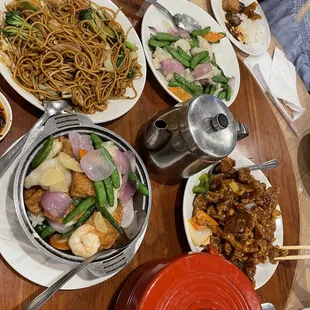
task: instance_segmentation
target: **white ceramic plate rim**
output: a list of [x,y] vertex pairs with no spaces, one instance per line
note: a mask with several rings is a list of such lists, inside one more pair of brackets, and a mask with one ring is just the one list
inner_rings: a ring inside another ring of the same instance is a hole
[[0,141],[2,141],[9,131],[11,127],[13,119],[13,115],[11,107],[8,101],[4,95],[4,94],[0,92],[0,101],[3,107],[6,117],[6,124],[2,131],[1,135],[0,136]]
[[[178,102],[183,102],[168,89],[168,84],[161,72],[155,69],[152,63],[152,54],[147,44],[150,34],[149,26],[159,25],[161,22],[168,23],[169,19],[152,5],[146,11],[142,22],[141,33],[142,44],[143,44],[145,54],[148,64],[157,80],[167,93],[171,96]],[[233,92],[231,100],[229,102],[223,101],[227,106],[231,105],[237,97],[240,85],[240,74],[238,61],[234,50],[230,42],[227,38],[222,39],[220,44],[212,45],[216,55],[217,61],[227,76],[233,76],[236,78]],[[198,6],[186,0],[159,0],[158,2],[162,4],[174,14],[179,13],[186,13],[191,12],[191,13],[203,27],[210,26],[212,30],[220,32],[223,30],[216,21],[205,11]],[[227,57],[228,54],[230,58],[226,65],[223,65],[223,58]],[[215,52],[220,49],[222,49],[222,51]]]
[[[192,212],[193,208],[192,204],[195,196],[192,192],[192,188],[199,183],[199,176],[202,174],[207,172],[210,168],[210,166],[188,179],[185,189],[184,193],[183,202],[183,222],[186,235],[188,243],[190,247],[193,252],[199,252],[203,248],[195,246],[190,236],[188,225],[188,221],[192,216]],[[258,265],[256,275],[255,274],[256,285],[255,289],[258,289],[264,285],[269,280],[276,270],[278,263],[274,264],[268,263]],[[276,245],[283,245],[283,222],[282,217],[276,218],[276,228],[275,235],[276,239],[274,243]],[[235,151],[228,156],[236,160],[236,167],[247,166],[254,163],[241,154]],[[256,179],[264,183],[269,187],[271,186],[269,181],[262,171],[253,171],[252,173]],[[279,205],[276,209],[280,209]]]
[[[262,20],[255,22],[259,22],[264,28],[266,35],[266,37],[264,41],[260,43],[250,44],[244,44],[240,42],[233,37],[228,30],[225,25],[225,21],[224,12],[222,9],[222,0],[211,0],[211,4],[213,12],[217,21],[223,29],[231,42],[237,47],[244,52],[250,55],[257,56],[263,54],[269,47],[271,39],[271,35],[269,25],[266,17],[260,5],[258,4],[256,11],[258,13],[262,16]],[[243,0],[242,2],[247,5],[254,1],[252,0]]]
[[[146,62],[141,42],[134,28],[122,11],[119,11],[116,19],[124,28],[125,32],[132,27],[128,35],[128,40],[137,45],[138,47],[138,55],[139,63],[141,66],[142,77],[134,81],[134,85],[137,91],[137,97],[133,99],[110,100],[106,110],[102,112],[98,112],[92,115],[88,115],[94,123],[102,123],[114,120],[126,114],[138,101],[143,91],[146,80]],[[43,111],[44,109],[39,100],[29,92],[23,89],[14,81],[10,70],[4,63],[0,63],[0,72],[5,79],[13,89],[27,101],[38,108]],[[108,7],[115,11],[119,9],[111,0],[95,0],[96,4]],[[0,11],[3,12],[4,8],[5,0],[0,0]],[[133,96],[134,92],[130,89],[127,89],[126,95]]]

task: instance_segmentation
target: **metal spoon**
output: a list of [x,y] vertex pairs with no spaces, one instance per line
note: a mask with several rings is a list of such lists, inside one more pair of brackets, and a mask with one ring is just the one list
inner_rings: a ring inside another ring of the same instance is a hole
[[66,101],[62,100],[56,101],[48,101],[44,104],[45,108],[45,112],[42,116],[28,132],[12,147],[10,151],[9,151],[4,155],[0,158],[0,178],[2,177],[17,157],[21,153],[22,149],[30,135],[32,131],[36,129],[40,129],[50,117],[54,115],[72,111],[72,107]]
[[201,25],[192,17],[186,14],[177,14],[173,15],[164,7],[156,1],[154,0],[144,0],[146,1],[153,5],[157,8],[162,11],[170,18],[174,25],[177,29],[186,31],[186,32],[190,33],[195,30],[199,30],[202,29]]
[[[278,162],[276,159],[272,160],[258,164],[245,167],[241,167],[250,169],[250,171],[259,170],[265,170],[275,168],[277,168],[279,164]],[[215,171],[219,164],[218,162],[217,164],[213,165],[209,171],[208,170],[208,175],[216,174]]]

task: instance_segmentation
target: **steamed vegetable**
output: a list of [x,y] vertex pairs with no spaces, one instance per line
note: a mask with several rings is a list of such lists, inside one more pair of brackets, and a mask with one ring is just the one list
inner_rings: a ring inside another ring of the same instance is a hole
[[193,187],[193,193],[197,194],[200,193],[207,193],[209,190],[209,178],[208,174],[204,173],[199,178],[199,184]]
[[57,218],[61,218],[63,217],[70,206],[72,202],[72,201],[71,197],[64,193],[46,191],[43,196],[40,202],[41,205],[44,210],[53,216]]
[[137,190],[143,195],[145,196],[149,196],[149,192],[147,188],[140,180],[137,175],[132,172],[129,172],[128,177],[129,180],[134,182]]
[[52,149],[54,141],[54,137],[53,136],[49,136],[47,140],[46,140],[41,148],[32,161],[31,166],[32,169],[34,169],[38,167],[48,156],[50,152]]

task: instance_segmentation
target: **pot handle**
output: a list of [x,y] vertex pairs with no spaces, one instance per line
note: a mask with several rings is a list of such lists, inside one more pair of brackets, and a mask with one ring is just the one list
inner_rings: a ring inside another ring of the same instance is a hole
[[246,125],[241,123],[238,121],[236,121],[237,131],[237,139],[238,141],[241,140],[249,135],[248,129]]

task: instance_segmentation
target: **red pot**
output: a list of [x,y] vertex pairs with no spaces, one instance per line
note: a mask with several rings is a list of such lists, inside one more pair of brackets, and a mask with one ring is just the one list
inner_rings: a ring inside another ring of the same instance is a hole
[[115,310],[181,310],[185,309],[194,310],[256,310],[261,309],[260,301],[256,292],[247,277],[234,265],[219,256],[206,253],[190,253],[161,261],[157,260],[144,264],[133,273],[125,284],[118,298]]

